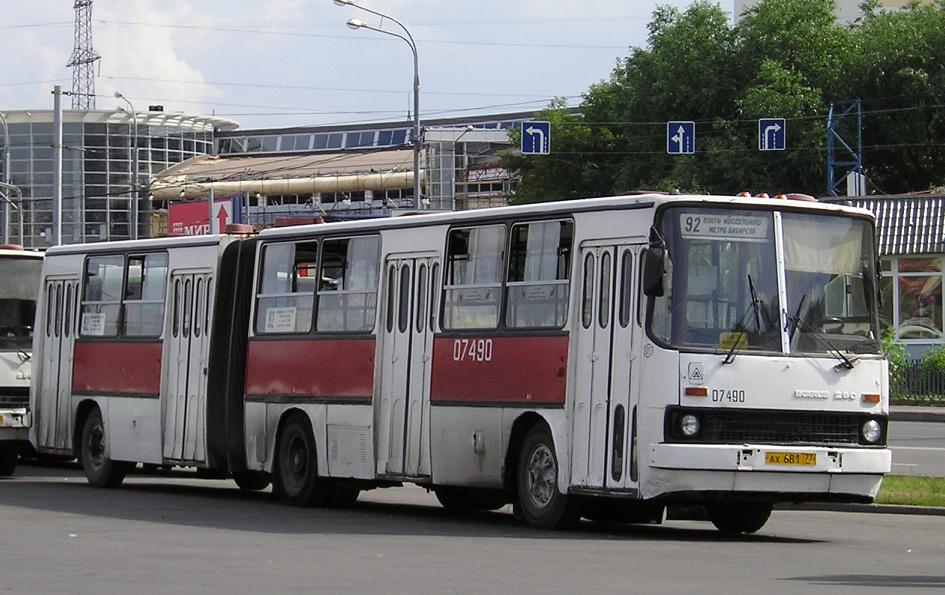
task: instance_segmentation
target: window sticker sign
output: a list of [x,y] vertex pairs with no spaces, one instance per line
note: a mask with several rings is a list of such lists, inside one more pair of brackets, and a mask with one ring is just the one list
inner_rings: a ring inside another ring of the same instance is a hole
[[86,336],[105,336],[105,327],[106,315],[103,313],[94,313],[86,312],[82,314],[81,323],[81,335]]
[[688,239],[700,239],[755,242],[768,241],[770,231],[770,217],[736,214],[680,213],[679,225],[682,237]]
[[267,333],[294,332],[296,329],[296,317],[297,307],[273,307],[266,310],[265,330]]

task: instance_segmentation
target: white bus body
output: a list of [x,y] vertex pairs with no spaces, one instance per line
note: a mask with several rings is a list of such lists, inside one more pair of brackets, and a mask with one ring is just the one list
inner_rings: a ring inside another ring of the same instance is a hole
[[[55,248],[48,251],[34,347],[40,369],[34,376],[34,443],[39,451],[78,455],[94,485],[117,485],[131,464],[185,465],[232,477],[245,489],[261,489],[272,479],[276,492],[290,504],[339,504],[355,500],[359,490],[411,482],[434,489],[444,506],[489,509],[512,501],[528,523],[545,527],[562,526],[580,516],[603,522],[658,520],[667,504],[702,504],[722,531],[756,531],[779,501],[871,501],[892,461],[885,444],[888,413],[887,365],[878,347],[873,219],[865,210],[798,201],[652,196],[610,198],[267,230],[256,236],[181,238]],[[75,297],[61,302],[71,312],[57,318],[48,297],[59,291]],[[49,316],[72,328],[49,327]]]
[[33,323],[35,316],[36,298],[41,272],[42,254],[18,249],[0,248],[0,343],[0,476],[10,475],[15,471],[19,449],[27,444],[30,419],[28,407],[31,372],[31,356]]

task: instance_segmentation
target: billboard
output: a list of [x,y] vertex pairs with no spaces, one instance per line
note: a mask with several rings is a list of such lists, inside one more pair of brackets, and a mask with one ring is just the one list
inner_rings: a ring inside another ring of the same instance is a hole
[[215,199],[213,205],[213,218],[209,216],[208,204],[206,200],[198,200],[171,202],[168,208],[168,232],[172,235],[202,235],[222,233],[228,223],[242,223],[242,196],[234,196]]

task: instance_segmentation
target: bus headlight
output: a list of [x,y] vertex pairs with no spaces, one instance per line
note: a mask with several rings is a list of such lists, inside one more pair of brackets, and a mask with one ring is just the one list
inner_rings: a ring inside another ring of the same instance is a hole
[[882,426],[878,421],[871,419],[864,423],[861,430],[861,434],[864,440],[869,443],[877,443],[882,435]]
[[685,414],[680,420],[680,430],[683,436],[689,438],[696,436],[699,432],[700,424],[698,417],[692,414]]

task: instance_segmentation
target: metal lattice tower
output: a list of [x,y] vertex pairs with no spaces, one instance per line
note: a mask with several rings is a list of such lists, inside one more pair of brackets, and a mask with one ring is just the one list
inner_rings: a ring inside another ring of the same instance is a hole
[[74,0],[75,15],[74,48],[67,67],[73,67],[72,110],[88,110],[95,109],[94,63],[102,57],[92,48],[91,13],[93,0]]

